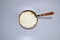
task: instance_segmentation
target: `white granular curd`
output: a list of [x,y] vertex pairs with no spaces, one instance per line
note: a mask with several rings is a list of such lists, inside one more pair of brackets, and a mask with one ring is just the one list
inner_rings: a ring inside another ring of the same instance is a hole
[[29,12],[24,12],[20,15],[20,19],[18,20],[20,20],[20,24],[25,28],[30,28],[34,27],[34,26],[37,22],[37,18],[35,16],[32,12],[28,11]]

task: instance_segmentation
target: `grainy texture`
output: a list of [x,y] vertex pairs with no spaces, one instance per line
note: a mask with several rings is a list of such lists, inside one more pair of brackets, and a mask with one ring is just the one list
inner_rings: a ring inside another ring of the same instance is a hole
[[27,28],[31,28],[36,24],[37,20],[37,19],[33,13],[29,11],[27,12],[23,12],[20,17],[20,23],[23,27]]

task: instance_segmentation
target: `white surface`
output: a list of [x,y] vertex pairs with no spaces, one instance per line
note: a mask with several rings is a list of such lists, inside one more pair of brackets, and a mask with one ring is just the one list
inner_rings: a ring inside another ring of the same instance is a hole
[[[32,0],[34,1],[30,0],[0,0],[0,40],[24,40],[25,37],[27,40],[60,40],[60,0]],[[22,10],[27,10],[25,9],[29,9],[34,11],[38,14],[50,11],[54,11],[55,13],[52,17],[52,19],[39,19],[38,25],[33,29],[31,30],[26,30],[20,27],[19,23],[18,22],[18,16],[21,11],[22,13]]]

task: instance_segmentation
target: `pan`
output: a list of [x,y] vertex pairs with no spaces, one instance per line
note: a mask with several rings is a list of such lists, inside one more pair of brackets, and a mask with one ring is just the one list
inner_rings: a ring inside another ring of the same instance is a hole
[[37,15],[38,14],[31,10],[25,10],[21,12],[18,17],[18,21],[20,26],[25,29],[29,29],[27,30],[35,28],[38,22],[38,17],[45,16],[53,15],[55,13],[51,11],[51,12],[44,13]]

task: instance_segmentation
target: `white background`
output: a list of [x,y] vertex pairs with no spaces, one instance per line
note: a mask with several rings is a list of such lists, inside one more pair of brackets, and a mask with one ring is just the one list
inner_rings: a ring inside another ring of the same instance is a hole
[[[0,40],[60,40],[60,0],[0,0]],[[56,13],[52,16],[51,15],[52,19],[40,19],[39,17],[39,21],[37,25],[34,29],[30,30],[26,30],[21,27],[18,22],[18,16],[20,13],[21,12],[24,10],[32,10],[38,14],[40,14],[46,12],[52,11]]]

